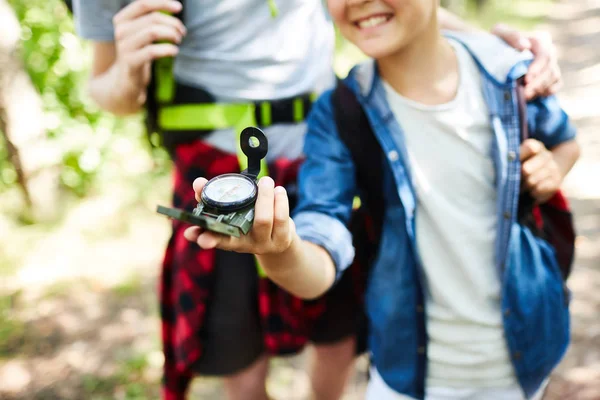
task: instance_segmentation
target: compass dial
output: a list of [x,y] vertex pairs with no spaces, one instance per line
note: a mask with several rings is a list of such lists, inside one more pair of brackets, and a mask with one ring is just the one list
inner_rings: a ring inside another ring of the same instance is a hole
[[257,193],[257,189],[256,185],[252,180],[245,176],[240,174],[224,174],[210,180],[205,186],[202,192],[202,201],[208,206],[223,210],[233,210],[241,208],[255,200]]

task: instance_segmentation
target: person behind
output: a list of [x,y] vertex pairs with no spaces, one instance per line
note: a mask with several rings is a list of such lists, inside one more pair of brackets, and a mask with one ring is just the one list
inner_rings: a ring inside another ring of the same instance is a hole
[[[555,193],[580,154],[573,127],[553,96],[530,100],[527,109],[530,138],[521,143],[515,82],[526,73],[529,59],[486,33],[442,34],[438,22],[439,0],[328,0],[329,11],[344,37],[373,59],[354,67],[344,82],[362,105],[385,158],[382,180],[385,208],[379,250],[369,277],[366,298],[372,370],[366,398],[374,400],[399,399],[539,399],[549,375],[564,354],[569,342],[568,303],[553,249],[515,220],[520,189],[529,191],[537,202],[543,203]],[[299,201],[291,220],[286,190],[268,177],[260,179],[253,229],[241,238],[222,236],[193,226],[184,231],[187,239],[205,249],[215,248],[256,254],[268,277],[294,295],[309,299],[324,295],[354,259],[351,235],[347,228],[354,198],[360,188],[352,156],[338,135],[329,90],[316,102],[309,117],[304,152],[306,157],[299,174]],[[195,179],[193,186],[197,199],[207,179]]]
[[[155,98],[148,86],[152,79],[152,61],[174,56],[175,104],[199,103],[203,105],[243,103],[268,104],[273,111],[273,123],[263,128],[269,140],[269,173],[277,173],[277,164],[295,164],[300,159],[306,124],[291,112],[294,101],[304,104],[311,93],[319,93],[335,84],[332,66],[334,35],[320,0],[295,0],[277,1],[277,15],[273,16],[268,0],[228,0],[205,2],[162,0],[105,0],[92,2],[75,0],[74,13],[78,33],[93,42],[93,62],[88,91],[99,106],[117,115],[129,115],[141,110]],[[165,359],[164,398],[181,398],[194,374],[223,376],[230,399],[264,399],[269,354],[279,354],[278,349],[266,348],[265,342],[270,343],[263,316],[258,309],[258,292],[267,287],[271,295],[277,291],[266,279],[259,279],[253,257],[224,251],[203,251],[183,240],[182,232],[187,225],[175,221],[163,264],[160,295]],[[309,339],[316,345],[310,373],[313,390],[318,400],[338,399],[341,395],[355,355],[355,310],[347,310],[353,294],[342,284],[320,301],[326,301],[325,311],[316,322]],[[189,127],[186,132],[163,127],[163,140],[174,160],[174,207],[191,209],[196,201],[186,190],[196,176],[239,171],[235,154],[236,136],[233,127]],[[550,40],[537,36],[528,37],[508,28],[498,27],[495,32],[517,48],[530,48],[536,55],[536,62],[529,68],[527,89],[530,96],[556,90],[561,80]],[[448,29],[471,29],[452,14],[440,12],[440,23]],[[305,341],[301,334],[292,332],[298,340],[285,348],[286,352],[298,351]],[[148,108],[148,115],[156,120],[161,110]],[[281,304],[293,301],[276,293]],[[241,341],[238,332],[246,332]],[[203,120],[195,113],[194,121]]]

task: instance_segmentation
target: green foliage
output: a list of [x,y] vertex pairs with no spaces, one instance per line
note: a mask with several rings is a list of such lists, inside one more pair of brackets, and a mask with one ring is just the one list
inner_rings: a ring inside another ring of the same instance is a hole
[[[122,146],[122,139],[129,141],[132,154],[147,153],[150,148],[140,118],[118,119],[98,109],[85,94],[91,56],[91,46],[75,34],[73,18],[62,0],[9,0],[21,25],[21,58],[34,86],[40,94],[43,101],[44,115],[31,118],[43,118],[47,139],[57,145],[60,150],[61,158],[59,165],[61,185],[71,193],[82,198],[96,188],[102,173],[114,159],[115,147]],[[16,184],[15,172],[8,163],[6,151],[0,143],[0,176],[3,182],[0,186],[0,192]],[[169,168],[167,155],[159,150],[153,150],[155,157],[154,172],[164,173]],[[126,159],[127,155],[119,154]]]
[[16,299],[16,295],[2,295],[0,298],[0,358],[9,357],[18,349],[22,342],[22,339],[25,332],[25,324],[15,318],[13,314],[14,302]]

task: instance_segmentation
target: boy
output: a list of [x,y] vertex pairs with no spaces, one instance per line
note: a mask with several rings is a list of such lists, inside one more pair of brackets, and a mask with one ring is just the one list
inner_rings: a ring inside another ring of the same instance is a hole
[[[344,36],[375,60],[356,66],[344,81],[363,107],[386,160],[383,168],[384,214],[379,251],[371,270],[366,296],[370,335],[369,344],[373,364],[368,399],[507,399],[540,398],[546,379],[568,346],[569,329],[568,302],[552,248],[516,222],[517,204],[521,185],[539,202],[549,200],[579,156],[573,128],[553,96],[530,101],[527,112],[531,138],[521,143],[515,81],[526,72],[528,59],[486,34],[465,34],[443,37],[437,23],[438,0],[328,0],[329,11]],[[358,186],[351,154],[337,135],[329,91],[312,108],[304,150],[306,158],[299,175],[299,202],[292,222],[285,190],[268,178],[260,179],[254,226],[249,235],[241,238],[225,237],[193,227],[186,229],[186,238],[204,248],[215,248],[256,254],[270,279],[300,298],[316,298],[328,290],[353,259],[352,241],[347,225]],[[197,199],[206,180],[200,177],[193,183]]]

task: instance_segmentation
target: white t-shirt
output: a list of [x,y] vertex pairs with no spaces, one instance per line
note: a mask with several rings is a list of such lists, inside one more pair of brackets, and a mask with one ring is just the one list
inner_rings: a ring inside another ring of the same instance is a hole
[[[440,387],[429,387],[426,389],[425,400],[525,400],[525,396],[519,385],[516,383],[508,387],[494,388],[462,388]],[[411,397],[400,394],[394,391],[386,384],[378,373],[376,369],[371,368],[370,381],[365,396],[365,400],[415,400]],[[528,400],[541,400],[544,394],[549,378],[541,384],[540,389]]]
[[421,104],[401,96],[388,85],[384,84],[391,109],[402,128],[417,198],[416,223],[416,242],[422,261],[427,284],[426,302],[428,343],[428,363],[426,387],[469,388],[500,388],[514,385],[516,380],[504,336],[500,304],[501,288],[494,260],[494,246],[497,220],[494,164],[491,156],[493,133],[490,125],[488,109],[484,100],[480,73],[473,59],[466,49],[452,41],[458,59],[460,80],[456,97],[448,103],[433,106]]
[[[278,15],[272,18],[267,0],[184,0],[184,23],[188,32],[180,46],[180,51],[175,60],[174,73],[178,80],[189,85],[206,89],[220,101],[229,102],[241,102],[249,100],[269,100],[291,97],[313,92],[319,93],[333,86],[335,79],[333,72],[334,38],[333,27],[327,16],[322,0],[277,0]],[[77,32],[83,37],[95,41],[114,41],[113,16],[132,0],[74,0],[74,12]],[[270,148],[268,159],[283,155],[293,159],[301,154],[303,139],[306,128],[304,124],[290,124],[286,126],[275,126],[266,130]],[[235,152],[235,135],[230,131],[216,131],[205,140],[225,151]]]

